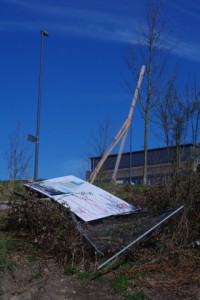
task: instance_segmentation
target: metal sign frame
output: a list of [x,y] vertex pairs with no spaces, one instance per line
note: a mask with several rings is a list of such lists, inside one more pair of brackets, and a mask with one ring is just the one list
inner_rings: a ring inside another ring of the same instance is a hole
[[154,230],[161,225],[161,224],[165,222],[170,218],[181,210],[184,206],[183,205],[181,206],[173,211],[173,212],[166,217],[155,225],[149,229],[125,247],[114,255],[104,262],[97,267],[97,270],[99,270],[101,269],[113,260],[118,257],[124,252],[139,241],[143,238],[148,234]]

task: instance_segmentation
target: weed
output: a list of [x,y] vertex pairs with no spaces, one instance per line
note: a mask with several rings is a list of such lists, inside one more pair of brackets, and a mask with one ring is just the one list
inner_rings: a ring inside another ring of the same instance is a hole
[[102,280],[104,280],[104,278],[105,278],[101,272],[102,271],[95,271],[95,273],[93,273],[93,278],[98,278]]
[[7,265],[7,269],[11,271],[15,269],[16,265],[17,264],[12,263],[8,263]]
[[120,265],[120,269],[125,270],[130,270],[133,266],[134,265],[128,262],[126,263],[124,263]]
[[140,291],[132,295],[127,296],[126,299],[127,300],[137,300],[148,299],[148,297],[145,293],[144,291]]
[[12,240],[8,239],[4,239],[6,240],[0,240],[0,250],[4,250],[5,251],[10,249],[12,244]]
[[137,272],[136,275],[135,273],[133,277],[137,279],[147,278],[149,275],[150,274],[146,271],[139,271],[141,272]]
[[0,271],[3,271],[5,267],[6,263],[4,255],[0,254]]
[[110,283],[111,286],[115,291],[116,292],[120,294],[124,292],[125,291],[126,291],[128,283],[128,277],[124,275],[123,275],[116,277],[111,280]]
[[37,261],[38,260],[38,256],[35,254],[33,254],[28,257],[28,261],[31,263]]
[[[82,259],[82,238],[77,231],[74,222],[72,221],[67,209],[51,201],[39,201],[33,198],[27,201],[17,197],[12,201],[16,200],[14,204],[12,204],[12,209],[9,214],[7,220],[7,229],[12,230],[29,235],[29,241],[34,241],[35,245],[37,244],[40,249],[48,249],[48,252],[52,253],[56,256],[58,256],[60,261],[64,260],[67,255],[69,263],[79,263]],[[32,249],[36,246],[26,245],[26,250],[31,251],[30,253],[32,256]],[[88,246],[86,255],[90,256],[91,252],[90,248]],[[29,260],[34,261],[34,256]],[[76,253],[75,258],[74,253]]]
[[43,276],[43,272],[40,270],[39,270],[31,277],[34,279],[39,279]]
[[91,274],[88,272],[81,272],[77,275],[77,279],[80,280],[90,280],[91,278]]
[[68,276],[69,276],[73,275],[76,271],[76,267],[71,265],[69,265],[65,267],[64,270],[64,274]]
[[3,271],[6,266],[6,258],[7,254],[10,249],[12,242],[12,240],[7,239],[3,239],[1,240],[0,241],[0,271]]

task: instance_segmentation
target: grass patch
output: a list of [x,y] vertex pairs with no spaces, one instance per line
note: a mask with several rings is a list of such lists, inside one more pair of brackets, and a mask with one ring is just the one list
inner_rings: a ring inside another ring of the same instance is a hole
[[0,272],[3,271],[6,265],[6,261],[4,255],[0,253]]
[[43,274],[44,273],[40,270],[38,270],[33,276],[32,278],[34,279],[38,279],[42,278]]
[[127,290],[128,282],[128,277],[124,275],[123,275],[116,277],[110,280],[110,285],[115,291],[115,292],[120,294],[126,291]]
[[137,279],[141,279],[146,278],[149,276],[149,272],[145,271],[141,271],[139,272],[138,272],[134,274],[133,273],[133,278]]
[[[32,263],[36,262],[39,258],[40,253],[42,254],[41,248],[39,250],[38,246],[21,239],[17,238],[13,238],[13,235],[2,231],[0,231],[0,270],[1,272],[5,270],[5,269],[12,270],[22,263],[23,258],[24,259],[30,263]],[[17,254],[20,253],[20,255]]]
[[12,262],[11,262],[7,264],[7,269],[11,271],[15,269],[16,268],[16,264]]
[[76,267],[71,265],[67,265],[69,266],[65,266],[64,270],[64,274],[68,276],[70,276],[74,275],[76,271]]
[[2,239],[4,240],[0,240],[0,251],[3,252],[1,251],[6,251],[10,250],[11,247],[13,243],[14,242],[10,239]]
[[[4,270],[7,265],[8,255],[10,251],[13,244],[13,240],[7,238],[7,235],[5,239],[5,237],[0,240],[0,271],[4,271]],[[1,239],[1,235],[0,237]]]
[[126,300],[139,300],[148,299],[148,297],[145,293],[144,291],[140,291],[132,295],[130,295],[126,297]]
[[92,276],[91,277],[91,273],[87,272],[81,272],[77,275],[77,279],[80,280],[90,280]]
[[119,268],[121,269],[119,270],[131,270],[131,269],[133,266],[133,264],[129,262],[128,262],[121,264]]
[[34,262],[38,260],[38,256],[35,254],[31,254],[33,255],[28,256],[28,260],[30,263]]

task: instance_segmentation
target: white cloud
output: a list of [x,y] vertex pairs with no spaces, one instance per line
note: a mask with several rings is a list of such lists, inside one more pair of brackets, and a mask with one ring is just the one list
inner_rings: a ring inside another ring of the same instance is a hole
[[[17,31],[28,32],[35,31],[36,28],[38,28],[38,22],[30,21],[6,21],[0,20],[0,30],[3,31]],[[40,26],[39,28],[44,28]]]
[[6,22],[1,21],[0,24],[3,28],[7,28],[15,30],[29,30],[34,31],[40,23],[40,27],[45,27],[55,33],[64,33],[90,37],[92,38],[106,40],[124,42],[134,42],[133,32],[136,31],[137,23],[134,18],[130,18],[119,13],[117,14],[113,13],[106,13],[99,11],[87,9],[80,9],[70,8],[65,5],[65,6],[52,5],[34,1],[14,0],[6,0],[11,4],[16,5],[20,8],[25,8],[32,11],[34,10],[38,14],[37,21],[33,22],[29,21],[12,21]]
[[64,6],[53,5],[41,3],[41,2],[28,1],[18,0],[7,0],[6,2],[22,7],[24,7],[28,9],[37,11],[41,13],[50,14],[55,17],[55,16],[62,17],[66,18],[67,17],[71,19],[76,19],[80,21],[92,22],[93,23],[109,24],[113,26],[120,25],[125,25],[128,21],[131,25],[132,26],[136,26],[136,24],[133,18],[127,18],[127,16],[123,16],[120,14],[115,15],[115,14],[106,13],[94,10],[86,9],[77,9],[71,8]]
[[[41,13],[42,14],[38,16],[37,21],[0,21],[0,30],[3,31],[13,30],[24,31],[35,31],[39,29],[44,28],[53,34],[63,34],[72,35],[115,42],[119,42],[137,44],[136,32],[138,24],[135,20],[122,14],[108,13],[92,10],[70,8],[65,6],[53,5],[38,1],[12,0],[6,0],[6,2],[24,8]],[[192,42],[185,38],[173,49],[174,53],[184,58],[195,61],[200,61],[199,54],[200,47],[198,43]],[[166,46],[175,44],[176,37],[171,36],[171,37]],[[179,6],[175,9],[185,9]],[[196,14],[190,11],[189,14]]]
[[57,26],[57,28],[60,32],[78,35],[80,36],[84,36],[92,38],[110,41],[115,41],[120,42],[131,43],[135,44],[137,42],[136,41],[132,32],[128,30],[118,29],[107,28],[100,26],[94,26],[96,25],[90,26],[72,26],[65,25],[61,26]]
[[173,37],[171,37],[170,40],[169,39],[167,43],[166,41],[166,46],[170,48],[171,46],[173,49],[173,53],[183,58],[185,58],[192,61],[200,62],[200,54],[199,56],[200,50],[200,44],[198,43],[194,43],[193,41],[189,40],[183,40],[183,39],[179,41]]
[[173,51],[177,54],[192,61],[200,62],[200,46],[199,44],[195,44],[185,41],[186,42],[181,42],[180,45]]
[[198,6],[194,5],[193,4],[192,6],[190,1],[186,2],[183,6],[182,0],[181,1],[180,3],[173,1],[172,1],[170,5],[179,12],[181,12],[183,14],[187,15],[187,17],[190,16],[190,17],[199,19],[200,17],[198,9]]

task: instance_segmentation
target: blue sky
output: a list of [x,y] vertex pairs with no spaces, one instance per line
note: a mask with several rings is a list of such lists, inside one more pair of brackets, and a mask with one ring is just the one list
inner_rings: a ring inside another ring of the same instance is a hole
[[[40,33],[42,29],[49,31],[49,36],[44,39],[44,53],[42,95],[39,160],[39,178],[50,178],[68,175],[83,176],[87,165],[87,154],[91,152],[90,137],[96,130],[98,122],[104,120],[109,116],[114,136],[126,118],[133,98],[127,91],[123,77],[128,78],[128,72],[124,60],[124,55],[129,43],[137,47],[137,28],[143,23],[142,12],[145,0],[75,0],[0,0],[0,36],[1,40],[0,73],[0,87],[1,106],[0,129],[1,146],[0,153],[0,179],[6,179],[8,175],[5,153],[9,148],[9,137],[15,129],[17,122],[21,123],[22,132],[26,137],[28,133],[35,135],[38,91],[40,44]],[[200,75],[200,44],[199,39],[200,17],[200,2],[196,0],[167,0],[168,15],[172,32],[169,43],[178,42],[174,55],[184,67],[184,74],[196,74],[198,82]],[[133,117],[133,150],[143,150],[143,121],[136,107]],[[152,133],[150,133],[150,148],[162,146]],[[29,143],[29,151],[34,157],[34,144]],[[33,177],[33,159],[29,175]],[[128,141],[125,150],[129,150]]]

